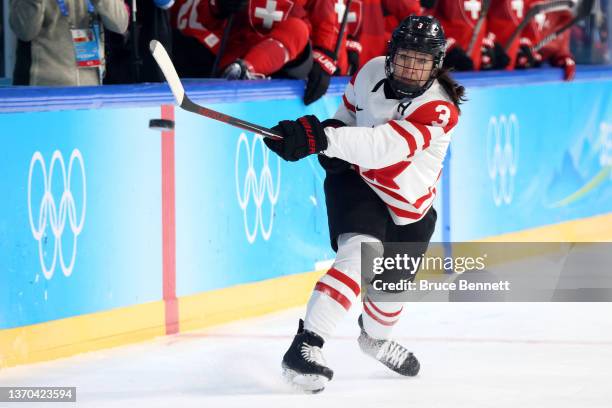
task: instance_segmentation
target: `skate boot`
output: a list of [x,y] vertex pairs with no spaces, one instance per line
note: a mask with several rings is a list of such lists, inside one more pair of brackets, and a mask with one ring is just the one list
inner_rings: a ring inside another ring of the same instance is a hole
[[292,343],[283,358],[282,363],[283,375],[288,382],[302,391],[309,393],[316,393],[323,390],[327,382],[331,380],[333,376],[333,371],[327,367],[321,351],[324,341],[321,337],[314,333],[303,329],[303,320],[300,319],[298,331],[294,338]]
[[252,66],[245,61],[240,59],[238,59],[227,66],[223,72],[222,77],[228,80],[242,80],[261,79],[265,79],[265,75],[260,74],[253,72]]
[[358,322],[361,329],[361,333],[358,339],[359,346],[364,353],[379,361],[392,370],[404,376],[414,376],[418,374],[420,367],[419,361],[414,355],[401,345],[394,341],[381,339],[375,339],[369,336],[364,329],[363,324],[362,317],[359,316]]

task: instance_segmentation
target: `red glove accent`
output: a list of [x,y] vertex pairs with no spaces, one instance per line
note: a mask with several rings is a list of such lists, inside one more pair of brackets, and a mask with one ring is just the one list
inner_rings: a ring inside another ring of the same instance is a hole
[[492,57],[494,54],[493,50],[495,46],[495,33],[490,32],[482,39],[481,46],[481,69],[493,69],[493,61]]
[[570,81],[574,79],[576,70],[576,65],[575,61],[571,58],[566,56],[565,60],[563,68],[564,68],[564,78],[566,81]]
[[322,68],[326,72],[330,75],[332,75],[336,72],[337,66],[335,62],[328,56],[317,50],[313,50],[313,58]]
[[346,46],[347,50],[352,51],[354,51],[358,53],[361,53],[363,48],[360,42],[352,40],[347,40],[346,42]]
[[569,57],[560,57],[554,62],[554,66],[563,68],[564,72],[564,80],[569,81],[573,80],[575,76],[576,64],[573,58]]

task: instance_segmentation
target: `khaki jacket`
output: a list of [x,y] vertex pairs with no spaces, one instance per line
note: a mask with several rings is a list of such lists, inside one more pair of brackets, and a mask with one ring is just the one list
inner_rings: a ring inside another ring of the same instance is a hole
[[[77,68],[75,55],[70,28],[89,28],[90,17],[88,12],[86,0],[64,0],[68,10],[68,17],[62,15],[57,0],[11,0],[9,20],[11,28],[20,40],[31,43],[31,63],[29,67],[30,85],[54,85],[58,86],[85,85],[100,85],[98,68]],[[125,33],[128,27],[129,12],[123,0],[90,0],[104,28],[119,33]]]

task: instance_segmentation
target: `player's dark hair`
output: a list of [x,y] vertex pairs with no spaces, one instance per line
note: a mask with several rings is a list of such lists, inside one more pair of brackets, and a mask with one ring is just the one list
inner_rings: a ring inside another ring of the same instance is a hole
[[439,82],[454,104],[457,108],[460,114],[461,111],[459,107],[460,104],[467,100],[465,96],[465,87],[461,85],[457,82],[450,76],[449,69],[445,68],[441,68],[438,72],[436,76]]

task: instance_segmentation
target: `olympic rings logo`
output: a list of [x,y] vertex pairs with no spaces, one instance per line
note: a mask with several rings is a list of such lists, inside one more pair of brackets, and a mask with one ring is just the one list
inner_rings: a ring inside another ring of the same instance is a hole
[[486,150],[488,170],[488,174],[493,184],[493,198],[495,205],[499,207],[503,203],[507,205],[512,202],[514,190],[514,179],[518,169],[519,147],[519,125],[518,120],[515,114],[510,114],[509,117],[502,115],[498,118],[493,116],[489,120],[486,139]]
[[[34,239],[38,241],[39,255],[42,271],[46,279],[50,280],[53,276],[57,263],[58,256],[62,272],[67,278],[72,274],[77,254],[77,238],[82,231],[84,225],[86,209],[86,183],[84,163],[82,155],[78,149],[74,149],[70,157],[67,173],[62,153],[58,150],[53,152],[48,172],[42,154],[38,151],[34,153],[30,163],[28,181],[28,211],[30,226]],[[32,179],[37,162],[39,165],[43,175],[44,190],[40,204],[37,223],[32,212]],[[73,166],[78,161],[82,180],[82,207],[80,213],[80,219],[77,223],[77,209],[71,189],[71,183]],[[71,231],[74,236],[70,261],[67,266],[64,259],[62,248],[62,238],[66,225],[67,220]],[[45,231],[49,225],[54,240],[52,265],[47,268],[44,258],[43,242],[46,242]],[[51,191],[52,179],[57,164],[62,175],[63,189],[58,205]]]
[[[238,203],[243,213],[244,226],[247,240],[251,244],[255,242],[259,229],[264,240],[269,240],[273,229],[274,208],[279,198],[281,179],[281,168],[280,158],[276,157],[276,180],[274,180],[269,163],[270,150],[265,146],[262,135],[255,134],[251,145],[245,133],[241,133],[237,144],[235,158],[235,178]],[[255,219],[249,222],[248,209],[252,199],[255,209]],[[246,173],[240,173],[240,164],[245,156],[247,166]],[[269,205],[268,213],[265,218],[263,208],[266,198]],[[255,158],[260,156],[262,162],[256,171]],[[255,156],[258,149],[259,156]]]

